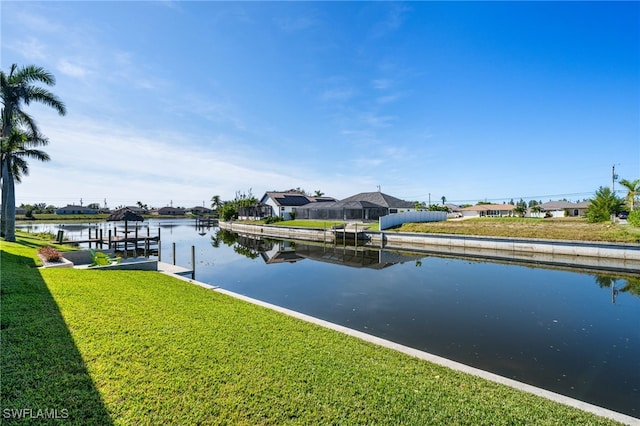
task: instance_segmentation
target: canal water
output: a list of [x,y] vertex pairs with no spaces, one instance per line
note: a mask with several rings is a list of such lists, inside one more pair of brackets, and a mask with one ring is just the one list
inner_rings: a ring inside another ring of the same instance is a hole
[[[354,329],[635,417],[640,417],[640,276],[547,268],[530,265],[509,264],[412,252],[390,251],[374,248],[259,239],[248,235],[241,236],[217,229],[197,229],[192,221],[145,221],[154,236],[161,229],[161,261],[172,263],[175,243],[175,264],[191,268],[191,246],[195,246],[195,275],[197,280]],[[67,225],[67,236],[87,234],[87,228],[73,230]],[[52,234],[59,228],[48,225]]]

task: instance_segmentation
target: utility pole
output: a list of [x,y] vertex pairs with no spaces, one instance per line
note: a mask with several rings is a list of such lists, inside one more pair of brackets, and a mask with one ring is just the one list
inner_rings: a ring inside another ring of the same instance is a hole
[[[618,178],[618,175],[615,174],[615,164],[613,164],[612,167],[612,195],[615,199],[615,182]],[[611,219],[612,223],[615,223],[615,217],[616,217],[615,213],[611,213]]]

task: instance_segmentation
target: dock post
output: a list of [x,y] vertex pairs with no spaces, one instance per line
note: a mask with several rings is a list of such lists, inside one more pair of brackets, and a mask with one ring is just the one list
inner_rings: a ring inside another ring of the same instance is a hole
[[172,257],[173,265],[177,264],[176,263],[176,245],[174,241],[172,244]]
[[161,242],[162,241],[158,240],[158,262],[161,262],[162,261],[161,254]]
[[355,246],[357,250],[358,242],[358,237],[357,224],[355,224],[355,234],[354,236]]
[[104,229],[100,228],[99,233],[100,247],[102,250],[103,246],[103,230]]
[[112,247],[112,231],[110,228],[108,231],[108,249],[111,249]]
[[195,279],[195,246],[192,245],[191,248],[191,254],[192,272],[192,279]]

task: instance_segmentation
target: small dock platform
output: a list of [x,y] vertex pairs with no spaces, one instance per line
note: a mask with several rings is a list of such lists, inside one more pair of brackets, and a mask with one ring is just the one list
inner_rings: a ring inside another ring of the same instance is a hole
[[172,264],[163,262],[158,262],[158,271],[163,273],[177,275],[193,279],[194,271],[191,269],[186,268]]

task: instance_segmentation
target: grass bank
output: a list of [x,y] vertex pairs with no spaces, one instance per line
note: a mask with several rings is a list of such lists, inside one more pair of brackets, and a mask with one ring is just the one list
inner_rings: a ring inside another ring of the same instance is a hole
[[614,422],[497,384],[451,370],[262,308],[155,272],[36,269],[35,238],[26,239],[21,233],[17,243],[1,242],[2,282],[1,339],[1,409],[56,409],[66,416],[65,423],[82,425],[129,424],[439,424],[610,424]]
[[462,220],[450,220],[443,222],[415,223],[404,224],[394,230],[400,232],[442,233],[451,234],[487,236],[571,240],[633,243],[640,243],[640,228],[616,223],[589,223],[581,218],[549,218],[545,219],[529,218],[475,218]]
[[[525,238],[551,239],[606,242],[640,243],[640,228],[625,224],[600,223],[592,224],[581,218],[473,218],[462,220],[449,220],[441,222],[415,223],[408,223],[384,232],[405,232],[447,234]],[[331,222],[308,220],[292,220],[279,222],[272,225],[318,228],[329,228],[335,224],[344,224],[344,222]],[[366,224],[369,231],[379,231],[378,222]],[[249,223],[262,224],[262,222],[246,222]]]

